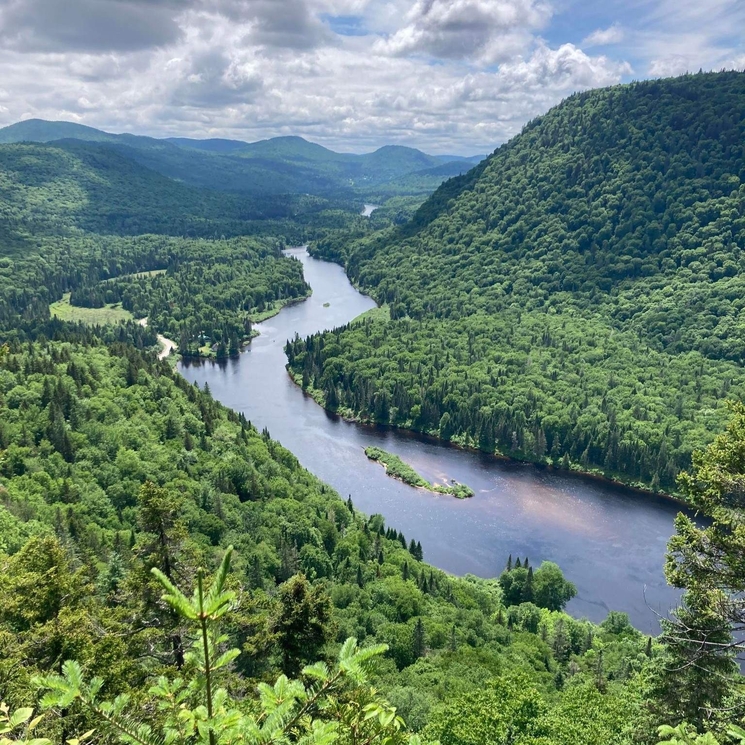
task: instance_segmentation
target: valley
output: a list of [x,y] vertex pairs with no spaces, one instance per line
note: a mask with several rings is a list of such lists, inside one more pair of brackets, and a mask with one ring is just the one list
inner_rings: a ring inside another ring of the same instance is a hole
[[745,740],[745,697],[742,685],[745,492],[745,73],[722,71],[581,90],[532,121],[487,157],[438,155],[376,138],[368,153],[338,152],[280,130],[268,139],[141,137],[66,122],[25,119],[0,130],[0,741],[10,744],[357,745],[738,745]]

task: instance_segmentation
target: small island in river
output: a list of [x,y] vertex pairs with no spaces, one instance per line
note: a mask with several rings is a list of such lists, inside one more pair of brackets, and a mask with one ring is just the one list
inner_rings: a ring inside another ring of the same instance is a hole
[[468,498],[474,496],[474,491],[466,485],[453,481],[448,485],[431,484],[400,458],[377,447],[365,447],[365,453],[368,458],[382,464],[385,468],[388,475],[398,479],[412,486],[426,489],[432,492],[451,495],[461,499]]

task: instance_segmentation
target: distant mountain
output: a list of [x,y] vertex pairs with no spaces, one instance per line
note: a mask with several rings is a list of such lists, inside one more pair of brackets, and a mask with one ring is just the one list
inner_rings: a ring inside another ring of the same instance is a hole
[[[304,193],[351,198],[364,198],[372,189],[376,194],[382,185],[414,173],[438,167],[449,162],[472,163],[470,158],[428,155],[414,148],[387,145],[369,154],[339,153],[296,136],[283,136],[251,143],[227,139],[155,138],[125,134],[113,134],[79,124],[31,119],[0,129],[0,143],[71,141],[84,141],[115,150],[120,155],[160,174],[193,186],[221,191],[259,195]],[[414,193],[426,193],[436,188],[453,170],[446,169],[441,178],[433,171],[424,182],[419,178]],[[405,193],[406,186],[397,185],[392,192]]]
[[442,163],[453,162],[458,161],[476,165],[487,157],[487,154],[479,154],[471,156],[447,155],[443,155],[437,156]]
[[180,147],[219,153],[231,153],[246,148],[247,143],[242,141],[236,140],[216,138],[208,139],[199,139],[172,137],[170,138],[165,138],[165,141]]
[[384,201],[387,197],[396,196],[415,196],[430,195],[446,180],[460,176],[470,171],[473,166],[468,160],[447,161],[432,167],[407,173],[403,175],[389,180],[376,186],[370,186],[367,193],[379,201]]
[[0,241],[6,249],[8,244],[22,244],[26,237],[64,234],[73,229],[102,234],[134,235],[150,233],[183,236],[241,235],[251,232],[251,221],[282,220],[325,208],[327,200],[299,195],[250,195],[226,194],[185,184],[145,167],[108,145],[77,140],[61,140],[50,143],[17,143],[0,145],[0,173],[2,177],[2,197],[0,201]]
[[310,142],[299,136],[282,136],[246,144],[241,154],[245,157],[274,158],[293,160],[324,161],[337,161],[342,162],[359,156],[337,153],[318,144]]
[[30,119],[15,123],[0,129],[0,143],[33,142],[46,142],[68,138],[90,141],[116,141],[119,136],[110,134],[94,128],[70,122],[60,121],[49,121],[38,119]]

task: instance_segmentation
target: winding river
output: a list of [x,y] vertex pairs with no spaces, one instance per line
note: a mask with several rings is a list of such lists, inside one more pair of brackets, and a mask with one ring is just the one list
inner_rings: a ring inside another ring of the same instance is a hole
[[[260,429],[265,428],[297,456],[302,464],[368,514],[381,513],[389,525],[422,542],[426,561],[452,573],[493,577],[504,568],[508,555],[529,557],[535,567],[543,560],[555,560],[578,589],[578,596],[567,606],[570,613],[600,622],[610,609],[628,612],[635,626],[646,633],[658,633],[657,613],[665,613],[677,603],[678,592],[665,584],[662,569],[666,545],[679,507],[669,500],[637,493],[599,481],[524,464],[504,462],[483,454],[463,451],[425,437],[348,422],[326,412],[288,378],[283,347],[287,339],[342,325],[375,305],[352,287],[340,266],[310,258],[304,248],[287,251],[301,261],[314,294],[306,301],[288,307],[258,326],[261,333],[239,357],[220,363],[210,362],[183,364],[178,368],[189,381],[209,384],[213,396],[228,406],[243,413]],[[385,475],[383,468],[367,459],[362,447],[374,444],[397,454],[428,479],[442,481],[451,478],[471,486],[477,494],[472,499],[460,500],[415,489]]]

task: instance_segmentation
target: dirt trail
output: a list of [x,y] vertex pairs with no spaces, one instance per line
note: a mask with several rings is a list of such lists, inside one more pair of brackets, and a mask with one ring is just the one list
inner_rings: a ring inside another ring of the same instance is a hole
[[[157,333],[157,339],[162,348],[158,355],[158,359],[163,359],[169,356],[176,347],[176,343],[172,340],[165,337]],[[148,323],[148,319],[146,316],[145,318],[139,319],[138,322],[142,327],[147,327]]]

